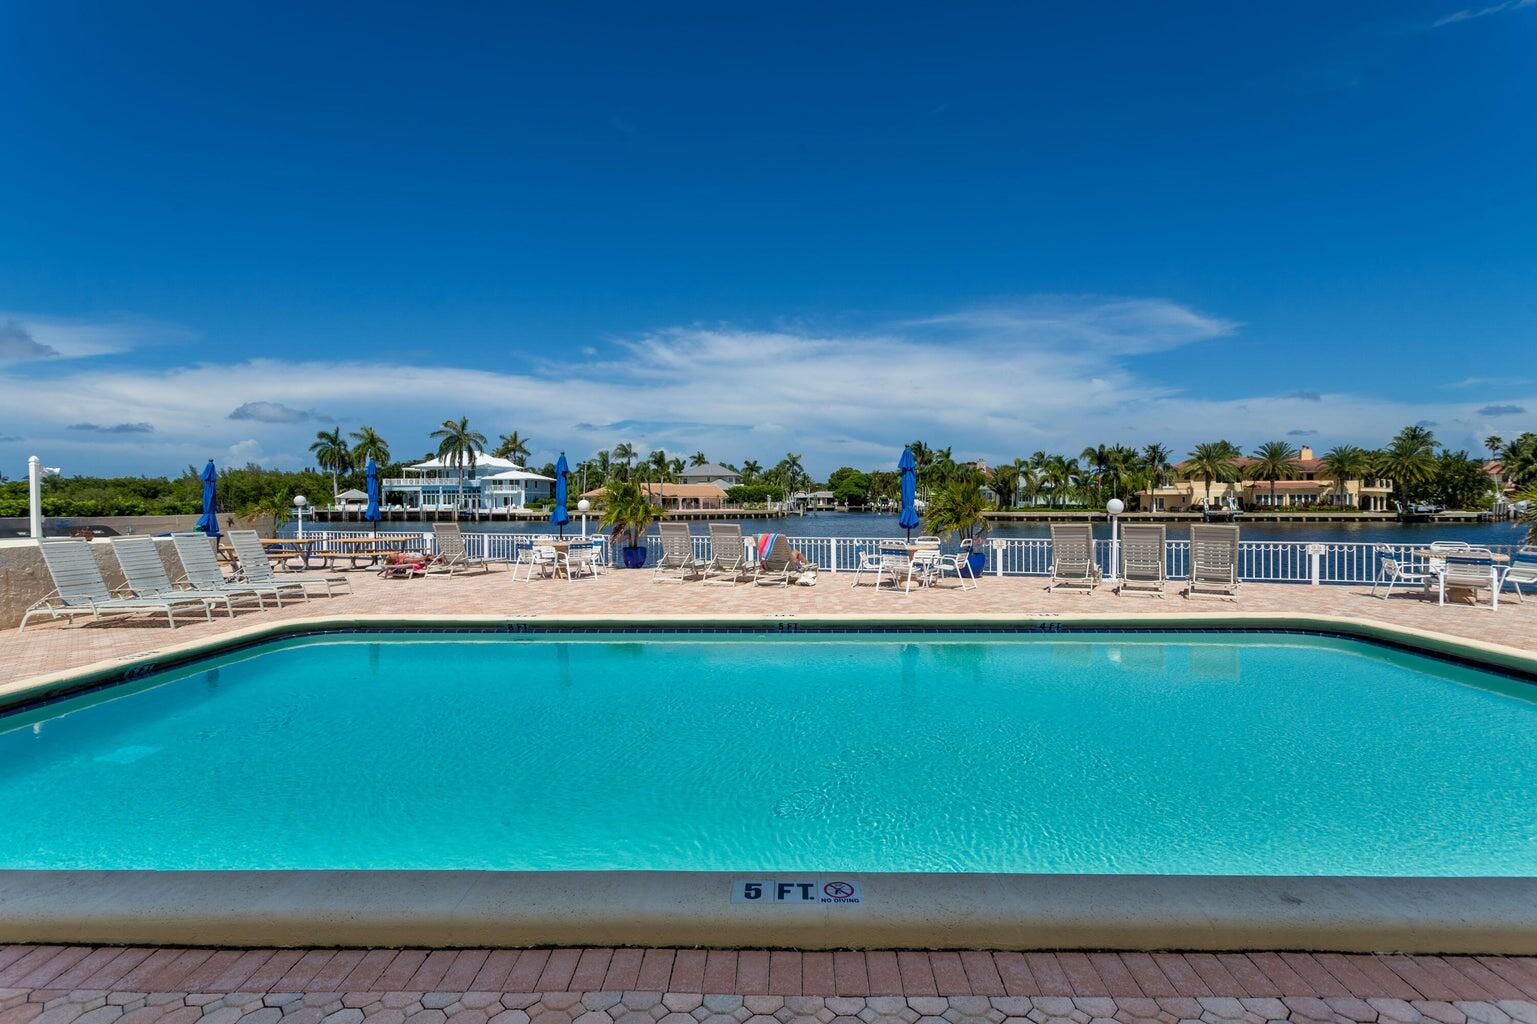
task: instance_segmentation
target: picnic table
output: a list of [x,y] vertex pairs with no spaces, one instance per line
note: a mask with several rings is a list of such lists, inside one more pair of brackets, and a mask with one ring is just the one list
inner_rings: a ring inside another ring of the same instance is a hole
[[317,562],[323,567],[330,567],[332,562],[346,560],[354,570],[366,568],[391,555],[402,554],[424,555],[420,538],[378,537],[356,538],[286,538],[260,538],[263,547],[280,568],[288,568],[290,559],[297,558],[303,568],[307,569]]

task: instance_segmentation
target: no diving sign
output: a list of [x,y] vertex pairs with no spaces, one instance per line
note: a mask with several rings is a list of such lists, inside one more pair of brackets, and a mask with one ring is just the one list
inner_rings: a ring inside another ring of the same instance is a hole
[[731,902],[753,904],[801,904],[858,905],[862,898],[860,883],[856,880],[840,878],[824,879],[797,879],[782,880],[736,880],[732,882]]

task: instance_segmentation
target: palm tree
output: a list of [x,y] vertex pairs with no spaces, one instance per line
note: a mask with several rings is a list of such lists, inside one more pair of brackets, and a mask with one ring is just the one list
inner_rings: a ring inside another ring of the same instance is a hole
[[498,444],[491,454],[496,457],[508,459],[521,465],[525,464],[530,452],[527,438],[522,437],[517,430],[510,433],[501,435]]
[[1321,461],[1321,470],[1324,478],[1332,481],[1336,486],[1337,493],[1343,493],[1346,483],[1351,480],[1359,480],[1364,478],[1371,472],[1371,461],[1367,452],[1357,446],[1343,445],[1333,448],[1325,453]]
[[1210,507],[1212,482],[1230,483],[1237,479],[1235,446],[1224,441],[1197,445],[1190,453],[1182,468],[1182,475],[1188,479],[1201,479],[1205,487],[1205,506]]
[[363,426],[349,435],[354,441],[352,452],[354,466],[363,466],[371,456],[381,466],[390,463],[390,449],[388,444],[371,426]]
[[311,444],[309,450],[315,455],[317,464],[322,471],[330,471],[333,482],[333,503],[339,493],[339,473],[352,469],[353,463],[353,455],[338,426],[330,431],[322,431],[317,433],[315,442]]
[[655,479],[659,482],[666,482],[670,477],[670,461],[664,449],[656,449],[650,453],[648,460],[649,469],[655,474]]
[[742,484],[748,484],[752,483],[762,474],[762,466],[755,460],[750,459],[743,462],[741,470]]
[[1077,461],[1060,455],[1048,456],[1042,475],[1043,482],[1050,487],[1052,505],[1066,504],[1068,499],[1083,479],[1082,471]]
[[1439,446],[1430,431],[1418,426],[1404,427],[1393,439],[1388,447],[1375,455],[1373,461],[1373,474],[1392,480],[1395,501],[1407,503],[1431,481],[1435,471],[1435,450]]
[[1496,459],[1504,445],[1504,441],[1502,437],[1496,434],[1487,437],[1484,443],[1490,454],[1490,459]]
[[671,478],[675,479],[680,478],[686,467],[684,461],[680,458],[674,458],[670,460],[668,468]]
[[1042,482],[1042,474],[1041,469],[1030,461],[1023,459],[1017,459],[1011,464],[1017,474],[1017,493],[1026,503],[1033,504],[1039,502]]
[[702,451],[696,451],[689,459],[688,466],[699,466],[708,464],[708,459]]
[[456,500],[455,519],[462,506],[466,468],[473,470],[478,454],[484,451],[486,444],[485,435],[469,429],[466,416],[457,421],[445,420],[441,428],[432,432],[430,437],[438,440],[437,457],[458,470],[458,489]]
[[605,485],[609,482],[613,474],[613,466],[610,454],[607,450],[599,450],[592,459],[593,469],[600,482]]
[[1020,475],[1018,467],[1012,464],[1005,464],[996,468],[993,472],[990,485],[994,493],[998,495],[1000,507],[1007,508],[1012,506],[1019,487]]
[[625,479],[629,478],[632,464],[637,456],[637,452],[633,445],[627,442],[621,442],[612,449],[612,459],[623,464],[625,471]]
[[1526,488],[1537,484],[1537,433],[1527,431],[1503,446],[1500,455],[1502,466],[1501,475],[1506,482],[1520,488]]
[[1247,475],[1253,480],[1268,481],[1270,485],[1270,508],[1276,508],[1276,483],[1281,479],[1293,479],[1299,471],[1295,461],[1300,454],[1296,448],[1284,441],[1272,441],[1262,444],[1253,454],[1251,463],[1246,467]]
[[1142,457],[1144,464],[1151,475],[1151,485],[1155,488],[1163,486],[1168,480],[1172,469],[1169,460],[1171,454],[1170,449],[1159,443],[1150,443],[1143,448]]

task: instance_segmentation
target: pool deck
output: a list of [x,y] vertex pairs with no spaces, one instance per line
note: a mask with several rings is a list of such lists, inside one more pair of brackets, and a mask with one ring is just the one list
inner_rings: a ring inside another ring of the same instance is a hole
[[1319,615],[1367,621],[1419,632],[1436,633],[1537,654],[1537,594],[1518,604],[1508,591],[1496,612],[1486,603],[1446,605],[1400,590],[1388,601],[1370,597],[1368,587],[1349,585],[1244,584],[1237,601],[1183,597],[1176,582],[1165,599],[1115,595],[1107,585],[1088,595],[1046,592],[1044,579],[1036,577],[984,577],[976,590],[962,591],[950,585],[905,595],[851,584],[852,574],[821,574],[817,586],[789,588],[705,583],[652,583],[650,571],[612,571],[595,579],[516,581],[503,569],[484,574],[407,580],[383,580],[366,571],[347,572],[354,593],[217,617],[210,623],[188,621],[172,632],[163,619],[33,622],[22,635],[11,629],[0,635],[0,686],[132,657],[171,645],[206,639],[257,625],[312,617],[381,616],[600,616],[617,619],[674,616],[757,616],[777,618],[830,616],[933,617],[1002,616],[1034,617],[1121,616],[1133,619],[1187,615],[1209,620],[1236,615]]
[[1202,1021],[1208,1024],[1263,1024],[1268,1021],[1529,1024],[1537,1020],[1537,959],[1522,957],[1351,955],[1292,953],[1053,953],[881,951],[820,952],[635,948],[294,950],[0,945],[0,1024],[621,1024],[1089,1024]]
[[[925,876],[868,909],[875,926],[845,929],[827,916],[744,928],[722,908],[724,876],[520,878],[516,873],[439,873],[390,879],[392,873],[276,872],[255,880],[147,872],[0,872],[0,941],[123,943],[123,947],[0,946],[0,1024],[149,1023],[163,1017],[214,1024],[360,1024],[647,1024],[810,1022],[998,1024],[1007,1018],[1066,1020],[1382,1020],[1537,1024],[1537,879],[1242,879],[1115,876]],[[651,573],[614,571],[595,580],[522,582],[500,572],[394,582],[353,571],[353,593],[169,629],[157,622],[43,623],[0,637],[0,697],[44,679],[165,657],[171,650],[307,624],[579,621],[874,621],[934,624],[972,620],[1280,625],[1301,620],[1525,661],[1537,656],[1537,602],[1442,606],[1411,593],[1375,600],[1364,586],[1245,585],[1238,600],[1185,599],[1174,584],[1167,599],[1047,593],[1042,578],[986,577],[974,592],[947,587],[905,595],[852,586],[850,574],[824,574],[815,588],[652,582]],[[427,946],[428,950],[151,950],[158,945]],[[1124,952],[848,953],[840,949],[880,946]],[[594,949],[457,950],[466,946],[642,946],[737,946],[741,951]],[[1518,956],[1357,956],[1368,949]],[[1225,953],[1267,949],[1341,950],[1308,954]],[[1213,952],[1174,954],[1133,952],[1173,948]],[[865,887],[893,884],[871,875]]]

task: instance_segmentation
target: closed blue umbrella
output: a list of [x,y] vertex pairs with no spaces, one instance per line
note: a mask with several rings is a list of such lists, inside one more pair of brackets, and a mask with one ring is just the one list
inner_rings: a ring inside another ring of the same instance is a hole
[[567,507],[568,493],[567,479],[569,470],[565,454],[561,452],[555,468],[555,504],[550,514],[550,522],[557,525],[559,534],[563,538],[563,526],[571,520]]
[[910,449],[905,448],[897,466],[901,473],[901,494],[902,504],[898,524],[907,531],[907,538],[911,540],[911,530],[919,526],[920,521],[916,507],[916,461]]
[[210,459],[200,475],[202,483],[202,513],[195,526],[196,530],[215,538],[221,536],[216,511],[216,495],[217,471],[214,462]]
[[377,463],[373,457],[369,456],[366,463],[366,481],[367,505],[364,515],[364,519],[375,524],[373,530],[377,533],[377,523],[382,517],[380,506],[378,471]]

